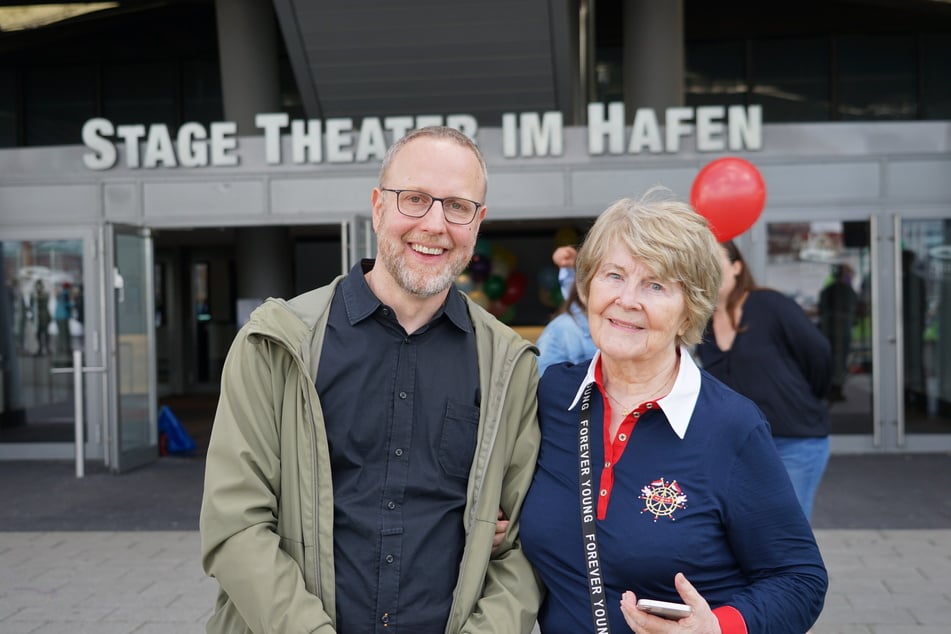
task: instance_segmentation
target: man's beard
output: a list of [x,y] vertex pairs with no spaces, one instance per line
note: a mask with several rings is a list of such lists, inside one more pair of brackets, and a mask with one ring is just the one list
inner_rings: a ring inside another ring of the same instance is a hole
[[440,266],[423,264],[419,263],[414,266],[408,264],[407,259],[402,256],[402,249],[406,246],[403,241],[393,238],[386,238],[378,242],[378,257],[388,272],[404,290],[421,297],[432,297],[445,291],[465,269],[471,259],[473,248],[467,253],[454,250],[449,260]]

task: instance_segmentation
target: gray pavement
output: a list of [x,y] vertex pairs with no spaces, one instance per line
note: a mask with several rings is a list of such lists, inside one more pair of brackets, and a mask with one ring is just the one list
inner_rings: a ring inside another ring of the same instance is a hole
[[[202,632],[213,605],[216,586],[200,570],[197,520],[202,468],[201,458],[164,458],[148,467],[117,477],[95,469],[78,482],[69,463],[0,463],[0,594],[0,634],[70,634],[87,632],[101,634],[185,634]],[[924,454],[907,456],[834,456],[818,493],[813,525],[832,580],[825,607],[813,634],[935,634],[948,632],[951,619],[951,454]]]

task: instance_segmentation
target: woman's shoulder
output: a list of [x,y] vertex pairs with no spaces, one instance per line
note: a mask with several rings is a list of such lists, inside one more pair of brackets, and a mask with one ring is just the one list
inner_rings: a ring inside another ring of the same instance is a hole
[[801,315],[805,315],[804,310],[794,298],[774,289],[768,288],[760,288],[751,292],[744,303],[744,314],[748,316],[754,321],[772,320],[782,322],[797,318]]
[[778,290],[766,287],[762,287],[751,291],[746,301],[771,306],[779,306],[798,305],[794,299]]

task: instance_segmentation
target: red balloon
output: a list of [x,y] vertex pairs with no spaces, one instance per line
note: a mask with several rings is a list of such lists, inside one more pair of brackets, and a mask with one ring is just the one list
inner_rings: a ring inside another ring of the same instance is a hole
[[719,242],[724,242],[741,234],[751,227],[760,216],[765,205],[766,195],[765,183],[758,169],[751,162],[735,157],[725,157],[710,162],[700,170],[691,189],[690,200],[697,212],[707,218],[713,232]]

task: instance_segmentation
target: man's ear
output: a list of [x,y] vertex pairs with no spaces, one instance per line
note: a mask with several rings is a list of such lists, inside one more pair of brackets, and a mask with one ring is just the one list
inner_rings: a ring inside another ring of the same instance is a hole
[[371,204],[372,224],[374,232],[377,233],[379,224],[383,211],[384,195],[385,193],[379,187],[374,187],[371,193]]

